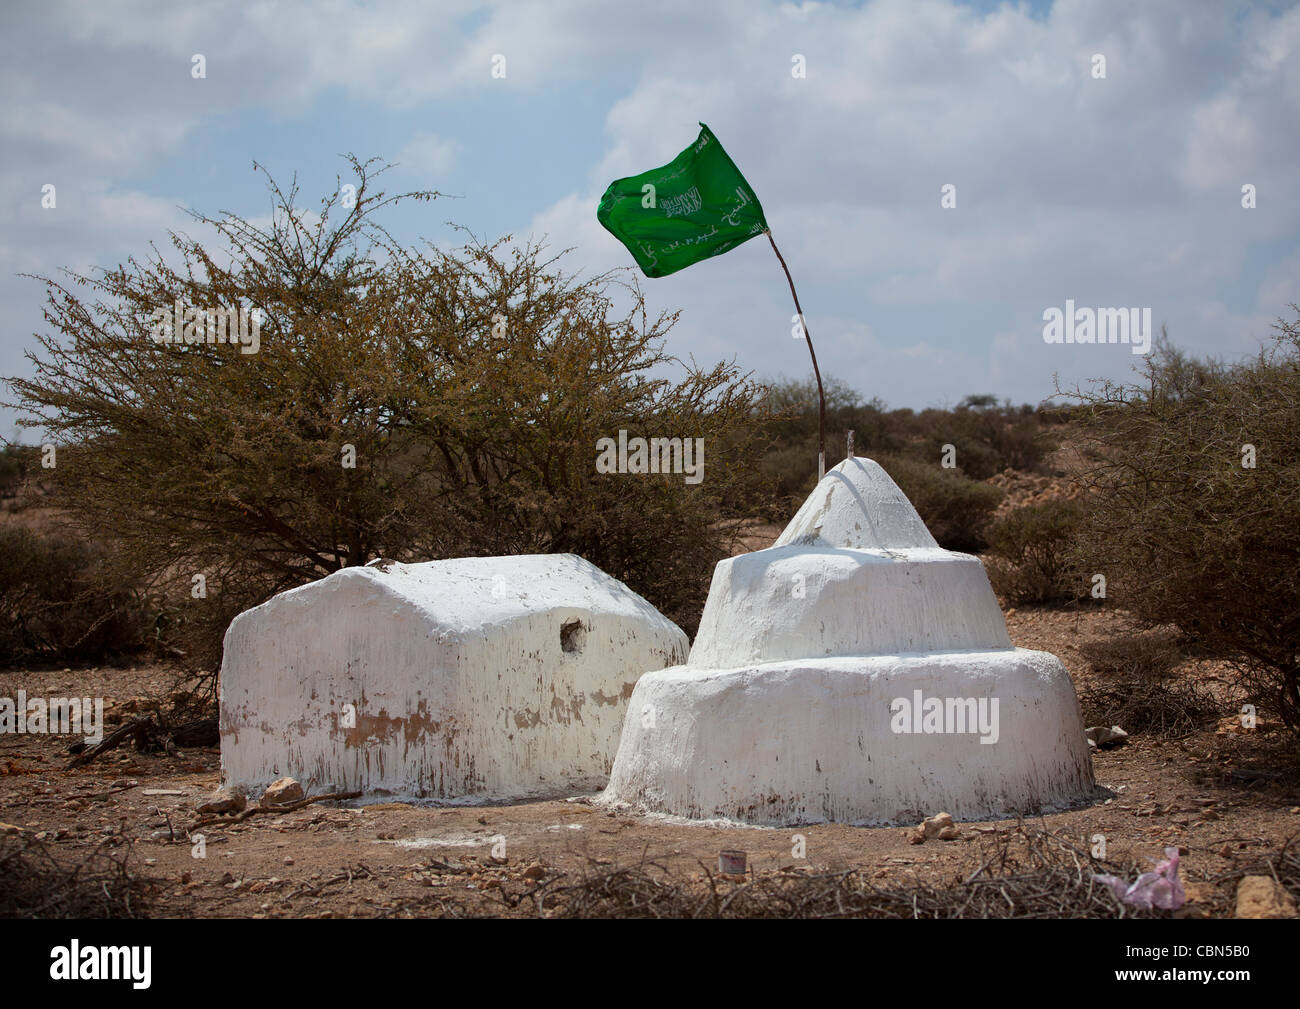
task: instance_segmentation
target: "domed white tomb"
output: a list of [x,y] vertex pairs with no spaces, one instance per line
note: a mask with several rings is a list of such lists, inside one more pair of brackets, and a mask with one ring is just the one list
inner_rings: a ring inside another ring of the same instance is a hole
[[828,821],[858,824],[913,823],[942,809],[965,820],[1047,811],[1085,799],[1094,791],[1091,763],[1075,692],[1065,667],[1051,654],[1012,647],[1002,615],[979,559],[939,548],[910,502],[877,463],[855,457],[830,470],[771,548],[721,561],[716,568],[697,637],[686,664],[642,675],[630,699],[621,742],[602,802],[626,801],[651,811],[699,819],[720,817],[769,826]]

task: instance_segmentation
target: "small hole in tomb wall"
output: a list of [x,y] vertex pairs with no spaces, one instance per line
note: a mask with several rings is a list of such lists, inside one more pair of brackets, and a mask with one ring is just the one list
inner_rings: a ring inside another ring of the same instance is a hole
[[580,620],[575,619],[566,622],[561,626],[560,635],[562,650],[567,653],[576,653],[581,651],[585,640],[585,628]]

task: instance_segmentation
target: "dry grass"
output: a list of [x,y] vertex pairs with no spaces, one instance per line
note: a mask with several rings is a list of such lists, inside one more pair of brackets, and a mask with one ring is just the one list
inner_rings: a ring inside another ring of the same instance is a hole
[[124,846],[119,853],[112,848],[113,839],[107,840],[81,861],[71,864],[59,861],[44,842],[33,837],[19,835],[0,838],[0,918],[144,918],[145,886],[128,871],[129,847]]
[[1143,912],[1120,904],[1107,889],[1092,881],[1092,873],[1111,873],[1132,878],[1150,866],[1120,865],[1092,857],[1082,844],[1062,834],[1023,826],[982,838],[968,865],[950,882],[939,886],[920,881],[876,886],[862,869],[816,874],[785,870],[759,874],[741,883],[716,874],[708,868],[690,879],[676,878],[660,863],[645,859],[629,867],[591,870],[578,877],[563,873],[501,897],[507,908],[531,907],[539,916],[569,918],[1066,918],[1168,917],[1167,912]]
[[1162,683],[1146,680],[1130,680],[1119,684],[1081,689],[1079,697],[1085,725],[1118,725],[1130,734],[1147,734],[1166,739],[1180,738],[1207,727],[1223,714],[1223,705],[1206,689],[1192,681],[1178,681]]

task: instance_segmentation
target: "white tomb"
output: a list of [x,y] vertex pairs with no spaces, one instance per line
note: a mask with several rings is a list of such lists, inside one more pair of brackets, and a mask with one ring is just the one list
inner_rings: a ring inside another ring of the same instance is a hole
[[285,774],[299,779],[309,792],[358,789],[368,796],[479,800],[564,794],[601,788],[607,780],[629,696],[642,673],[684,661],[689,647],[685,634],[638,594],[574,554],[463,559],[349,568],[280,595],[238,616],[227,630],[220,686],[220,727],[224,781],[257,789]]
[[604,800],[694,819],[723,818],[770,826],[826,821],[860,824],[914,823],[941,810],[966,820],[1048,811],[1091,797],[1094,787],[1090,758],[1074,687],[1063,664],[1051,654],[1012,647],[1002,615],[978,557],[940,549],[907,498],[877,463],[854,457],[829,471],[772,547],[722,561],[715,570],[701,625],[687,664],[650,673],[638,680]]

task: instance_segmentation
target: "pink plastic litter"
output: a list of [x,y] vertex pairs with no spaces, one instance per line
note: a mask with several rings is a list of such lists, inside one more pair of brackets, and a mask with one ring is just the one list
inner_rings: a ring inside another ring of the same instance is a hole
[[1121,902],[1142,909],[1176,910],[1185,903],[1185,890],[1178,876],[1179,853],[1177,847],[1165,847],[1166,858],[1158,861],[1153,871],[1140,874],[1132,884],[1112,875],[1093,874],[1093,879],[1110,889]]

